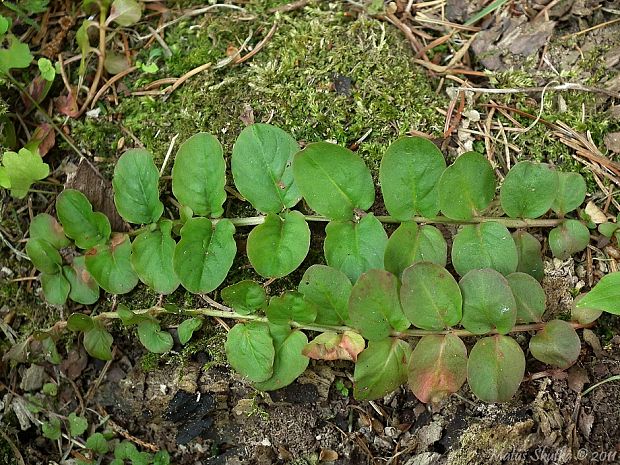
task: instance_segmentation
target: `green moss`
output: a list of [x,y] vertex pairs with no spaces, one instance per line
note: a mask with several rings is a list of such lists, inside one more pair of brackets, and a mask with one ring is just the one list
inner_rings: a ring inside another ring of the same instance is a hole
[[140,367],[143,372],[147,373],[152,372],[158,369],[161,361],[164,357],[164,355],[147,352],[141,357],[140,362]]
[[17,465],[17,460],[15,457],[10,445],[4,438],[0,437],[0,463],[8,465]]

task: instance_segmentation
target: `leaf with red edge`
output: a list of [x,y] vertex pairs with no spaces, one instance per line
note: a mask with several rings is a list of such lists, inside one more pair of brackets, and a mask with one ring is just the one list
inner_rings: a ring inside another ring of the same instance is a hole
[[465,381],[467,376],[467,350],[461,339],[454,335],[448,334],[446,335],[432,335],[424,336],[418,343],[413,351],[409,365],[409,386],[416,397],[423,403],[436,402],[453,393],[458,391]]
[[75,95],[72,90],[68,95],[62,95],[58,97],[55,101],[56,109],[61,113],[72,118],[78,117],[79,113],[79,109],[77,101]]
[[47,123],[43,123],[36,128],[32,135],[32,136],[24,147],[33,152],[37,151],[40,157],[44,157],[55,144],[55,134],[52,126]]
[[331,331],[326,331],[318,336],[304,347],[302,353],[309,358],[319,360],[346,360],[356,362],[358,355],[365,349],[365,341],[358,333],[351,331],[346,331],[343,333],[338,333]]

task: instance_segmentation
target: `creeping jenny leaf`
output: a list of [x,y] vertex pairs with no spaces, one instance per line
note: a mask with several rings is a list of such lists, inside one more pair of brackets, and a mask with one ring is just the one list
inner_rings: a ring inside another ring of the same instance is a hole
[[163,213],[163,204],[160,200],[158,187],[159,175],[150,152],[144,149],[132,149],[127,151],[120,157],[115,166],[113,179],[114,201],[118,212],[122,218],[131,223],[138,224],[144,224],[156,222]]
[[260,322],[251,322],[249,323],[237,323],[228,333],[225,348],[228,360],[231,366],[237,371],[244,376],[255,382],[267,381],[272,376],[275,356],[274,344],[267,324]]
[[352,287],[351,280],[341,271],[331,267],[323,265],[312,265],[305,272],[298,286],[298,291],[304,295],[305,300],[314,305],[317,309],[316,323],[324,325],[340,325],[348,320],[348,302]]
[[462,298],[459,286],[450,273],[439,265],[429,262],[419,262],[404,270],[402,278],[402,285],[400,289],[400,298],[404,314],[414,326],[429,330],[440,330],[457,325],[462,318]]
[[87,331],[93,328],[95,324],[94,320],[90,316],[80,313],[72,313],[67,320],[67,328],[72,331]]
[[506,334],[514,327],[517,314],[517,305],[508,281],[497,271],[490,269],[473,270],[466,274],[459,282],[463,298],[463,317],[461,323],[464,328],[475,334],[484,334],[496,328],[500,334]]
[[232,308],[236,312],[243,315],[248,315],[254,313],[259,309],[265,306],[267,302],[265,290],[261,285],[254,281],[248,280],[244,280],[222,289],[221,296],[224,303]]
[[577,359],[580,353],[581,347],[581,343],[578,335],[570,323],[560,320],[553,320],[546,323],[543,329],[530,339],[529,348],[533,356],[544,363],[563,369],[570,367]]
[[544,267],[541,250],[541,244],[534,236],[522,230],[518,230],[513,233],[512,236],[517,249],[518,261],[517,270],[515,271],[526,273],[530,275],[539,281],[542,281],[544,274]]
[[88,354],[95,358],[102,360],[112,360],[112,354],[111,345],[113,341],[113,337],[112,336],[99,321],[93,320],[93,327],[84,332],[84,347]]
[[551,208],[558,192],[558,174],[546,164],[524,161],[516,164],[509,171],[500,189],[500,199],[502,208],[509,217],[534,218],[542,216]]
[[542,287],[536,279],[528,274],[520,272],[516,272],[508,275],[506,278],[514,295],[517,306],[517,323],[523,323],[540,322],[545,311],[545,304],[546,298],[545,293]]
[[273,374],[268,380],[254,383],[255,388],[262,391],[269,391],[279,389],[290,384],[306,370],[310,359],[301,353],[308,341],[307,336],[302,332],[298,330],[294,330],[283,340],[277,340],[274,335],[275,351],[275,355],[273,367]]
[[226,277],[236,254],[236,243],[234,237],[235,227],[228,219],[220,220],[214,226],[208,218],[198,217],[187,221],[181,230],[181,238],[175,249],[173,263],[175,273],[185,288],[194,293],[205,293],[210,292],[219,286]]
[[295,155],[293,166],[293,170],[295,181],[309,206],[318,213],[333,220],[351,220],[355,209],[366,210],[370,208],[374,201],[375,191],[370,171],[361,158],[346,148],[325,142],[310,143],[305,149]]
[[267,213],[278,213],[284,209],[293,207],[300,200],[301,195],[294,180],[291,166],[294,154],[300,150],[297,142],[287,133],[280,128],[266,124],[256,124],[246,127],[239,135],[234,145],[231,160],[231,168],[235,185],[240,193],[258,210]]
[[192,338],[194,332],[201,328],[203,323],[202,319],[196,317],[192,317],[183,321],[178,327],[178,335],[180,343],[184,345]]
[[573,304],[571,310],[571,320],[581,324],[586,325],[591,323],[595,321],[602,315],[603,311],[599,309],[584,307],[579,306],[579,302],[588,294],[581,294],[574,299]]
[[392,329],[399,331],[403,331],[408,328],[410,324],[402,310],[398,293],[398,279],[390,273],[384,270],[373,269],[361,275],[359,279],[353,287],[349,301],[349,318],[352,326],[357,329],[367,340],[379,340],[388,337]]
[[313,323],[317,314],[317,308],[305,299],[301,293],[293,291],[287,291],[280,296],[272,297],[266,310],[266,315],[271,323],[279,325],[288,325],[291,321],[295,321],[299,323]]
[[247,254],[250,262],[258,274],[264,277],[271,277],[275,278],[286,276],[296,269],[303,261],[308,253],[310,242],[310,230],[303,215],[297,211],[288,211],[279,215],[271,213],[266,216],[264,223],[253,228],[247,239]]
[[562,260],[564,260],[577,253],[585,249],[588,245],[590,241],[590,234],[589,230],[581,221],[570,219],[558,226],[552,229],[549,233],[549,245],[554,256]]
[[159,223],[159,230],[151,231],[146,231],[136,237],[132,244],[132,249],[131,262],[141,281],[160,294],[168,294],[174,291],[179,285],[179,280],[176,276],[173,269],[173,258],[176,242],[171,238],[172,222],[168,220],[164,220]]
[[134,0],[114,0],[111,5],[110,14],[107,20],[107,23],[114,21],[119,25],[124,27],[132,25],[139,21],[142,13],[141,8],[141,4]]
[[371,269],[380,269],[384,267],[384,258],[387,241],[387,235],[381,223],[373,214],[368,214],[357,223],[349,221],[331,221],[326,227],[326,237],[324,243],[324,251],[327,264],[345,273],[354,283],[362,273]]
[[450,334],[445,335],[428,335],[420,339],[412,353],[408,368],[409,374],[409,386],[416,397],[423,403],[437,402],[449,395],[458,391],[465,381],[467,376],[467,349],[460,338]]
[[36,269],[44,273],[53,274],[60,272],[61,270],[62,259],[59,253],[53,245],[42,239],[29,239],[26,244],[26,252]]
[[365,340],[357,333],[353,331],[345,331],[342,333],[338,333],[331,331],[327,331],[320,334],[313,340],[305,346],[302,353],[309,358],[320,360],[344,360],[356,362],[358,355],[365,349]]
[[177,153],[172,170],[172,189],[175,197],[182,205],[190,207],[197,215],[218,217],[223,214],[222,206],[226,198],[225,186],[226,180],[226,165],[221,144],[215,137],[207,133],[199,133],[192,136],[181,145]]
[[518,256],[516,246],[513,239],[505,226],[496,222],[487,222],[474,225],[465,225],[454,238],[451,256],[453,265],[458,274],[462,276],[471,270],[477,269],[492,268],[505,275],[516,271],[518,263]]
[[84,256],[75,256],[71,266],[63,266],[63,274],[70,284],[70,288],[69,298],[74,301],[86,305],[94,304],[99,298],[99,286],[86,268]]
[[601,310],[610,314],[620,315],[620,272],[613,272],[605,276],[581,299],[576,304],[576,308],[588,308]]
[[486,402],[504,402],[510,400],[517,391],[525,372],[525,357],[521,348],[518,343],[508,336],[496,335],[478,340],[470,352],[467,368],[467,377],[470,388],[479,399]]
[[29,234],[31,239],[41,239],[50,243],[54,248],[59,249],[66,247],[70,245],[69,239],[65,236],[63,228],[54,217],[46,213],[40,213],[33,218],[29,227]]
[[52,305],[62,305],[65,303],[70,291],[70,284],[60,271],[54,274],[41,273],[40,277],[43,293],[47,302]]
[[492,167],[488,160],[480,154],[475,152],[466,152],[458,157],[453,164],[446,169],[440,178],[438,187],[440,207],[442,212],[449,218],[460,220],[468,220],[478,215],[490,205],[495,193],[495,179]]
[[166,331],[162,331],[158,322],[150,319],[140,322],[137,329],[139,339],[145,348],[151,352],[161,354],[165,353],[171,350],[173,346],[173,339],[170,333]]
[[396,338],[385,338],[380,340],[370,341],[367,348],[360,354],[355,365],[354,376],[354,397],[358,400],[370,400],[380,398],[393,391],[407,381],[407,368],[412,351],[407,342]]
[[382,159],[379,174],[379,178],[386,208],[392,217],[402,221],[407,221],[417,214],[428,217],[433,217],[438,213],[439,209],[438,181],[446,167],[444,158],[440,150],[429,140],[419,137],[404,137],[391,144],[386,151]]
[[559,181],[558,188],[555,199],[552,205],[553,211],[561,216],[576,209],[584,202],[586,194],[586,184],[582,175],[574,172],[558,172]]
[[98,244],[102,244],[110,238],[111,228],[108,218],[103,213],[97,212],[93,212],[92,206],[86,196],[79,191],[71,189],[66,189],[56,198],[56,208],[57,214],[67,236],[75,241],[76,246],[82,249],[88,249]]
[[[38,153],[32,152],[25,148],[21,148],[18,153],[9,151],[4,153],[2,161],[4,176],[8,179],[8,183],[2,182],[3,186],[11,189],[12,196],[18,198],[24,198],[27,194],[32,184],[36,181],[46,178],[49,174],[49,168],[48,164],[44,163]],[[4,50],[0,49],[0,53]]]
[[124,294],[132,290],[138,282],[138,277],[133,270],[130,260],[131,250],[131,244],[129,238],[126,234],[114,234],[109,244],[102,245],[98,245],[86,253],[85,263],[88,271],[99,285],[102,289],[112,294]]
[[426,261],[435,263],[445,268],[447,260],[447,244],[441,232],[433,226],[429,225],[425,225],[420,227],[414,222],[403,222],[390,237],[387,243],[384,260],[386,269],[399,277],[406,267],[420,261]]

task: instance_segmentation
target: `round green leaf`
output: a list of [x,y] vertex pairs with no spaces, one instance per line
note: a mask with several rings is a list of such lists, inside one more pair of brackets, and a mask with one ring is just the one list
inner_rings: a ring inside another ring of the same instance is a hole
[[560,320],[552,320],[545,324],[545,327],[530,339],[529,347],[530,351],[535,358],[543,363],[563,369],[570,367],[577,359],[580,353],[581,347],[581,343],[578,335],[570,323]]
[[141,4],[134,0],[114,0],[112,3],[109,16],[108,15],[107,23],[114,21],[119,25],[124,27],[132,25],[139,21],[142,13]]
[[452,263],[458,274],[462,276],[471,270],[489,268],[496,270],[505,275],[516,271],[518,263],[518,256],[516,246],[507,228],[502,224],[495,222],[487,222],[474,225],[466,225],[455,235],[451,253]]
[[310,230],[303,215],[297,211],[288,211],[279,215],[271,213],[266,216],[264,223],[253,228],[247,239],[247,254],[250,262],[258,274],[264,277],[271,277],[275,278],[286,276],[299,267],[308,253],[310,242]]
[[60,271],[53,274],[42,273],[40,277],[43,293],[47,302],[52,305],[62,305],[65,303],[70,291],[70,284]]
[[599,309],[578,306],[579,302],[588,294],[581,294],[575,298],[571,310],[571,320],[581,324],[586,325],[591,323],[595,321],[602,315],[603,311]]
[[312,265],[305,272],[299,284],[298,289],[304,296],[305,300],[314,305],[317,309],[316,323],[324,325],[340,325],[348,320],[348,301],[351,293],[352,285],[348,277],[341,271],[331,267],[323,265]]
[[254,313],[259,309],[265,307],[267,300],[265,290],[262,286],[254,281],[249,280],[245,280],[222,289],[221,296],[224,303],[232,308],[236,312],[243,315],[248,315]]
[[387,338],[393,329],[397,331],[403,331],[408,328],[410,324],[403,313],[398,294],[398,279],[390,273],[384,270],[373,269],[361,275],[352,289],[349,301],[349,318],[352,326],[357,329],[367,340],[377,340]]
[[115,234],[108,245],[98,245],[94,248],[88,251],[85,257],[85,267],[102,289],[112,294],[124,294],[132,290],[138,282],[138,277],[133,270],[130,260],[131,250],[131,245],[129,237],[125,234]]
[[173,259],[176,242],[171,238],[172,222],[168,220],[159,222],[159,230],[151,231],[146,231],[135,238],[132,244],[131,262],[135,271],[142,282],[160,294],[171,294],[179,285],[179,281],[174,272],[173,267]]
[[237,371],[244,376],[255,382],[260,382],[268,380],[272,376],[275,356],[274,344],[267,324],[260,322],[252,322],[248,323],[237,323],[228,333],[225,348],[228,360],[231,366]]
[[88,426],[88,422],[86,418],[77,415],[73,412],[69,414],[67,419],[69,423],[69,431],[71,436],[75,437],[80,436],[87,430]]
[[294,180],[291,166],[293,157],[299,150],[297,142],[287,133],[281,129],[267,124],[252,124],[242,131],[234,144],[231,160],[231,168],[235,185],[240,193],[258,210],[267,213],[278,213],[284,209],[293,207],[300,200],[301,195]]
[[327,264],[345,273],[354,283],[362,273],[371,269],[380,269],[384,267],[384,258],[387,241],[387,235],[381,223],[373,214],[368,214],[357,223],[349,221],[331,221],[326,227],[326,237],[324,243],[324,251]]
[[86,448],[89,449],[98,454],[106,454],[108,451],[108,444],[103,434],[101,433],[95,433],[89,437],[86,442]]
[[29,227],[29,234],[31,239],[41,239],[50,243],[54,248],[59,249],[70,246],[70,240],[65,236],[63,228],[54,217],[46,213],[42,213],[35,216],[32,220]]
[[561,216],[576,209],[584,202],[586,194],[586,182],[581,174],[573,172],[558,172],[558,188],[555,199],[551,207],[555,213]]
[[400,296],[403,311],[405,315],[413,325],[419,328],[430,330],[440,330],[454,326],[462,319],[462,298],[459,286],[450,273],[439,265],[429,262],[419,262],[407,268],[403,272]]
[[370,341],[367,348],[360,354],[355,365],[354,376],[354,397],[358,400],[369,400],[381,398],[396,389],[407,381],[407,368],[412,351],[407,342],[396,338],[385,338],[380,340]]
[[207,293],[215,289],[224,281],[233,262],[236,251],[236,243],[234,238],[235,226],[228,220],[219,220],[214,226],[208,218],[197,217],[187,221],[181,230],[181,239],[176,246],[173,259],[173,265],[175,273],[185,288],[194,293]]
[[271,298],[268,306],[266,310],[266,314],[270,322],[274,324],[283,325],[288,324],[293,321],[300,323],[310,323],[314,322],[317,315],[317,308],[312,304],[304,299],[301,293],[293,291],[288,291],[280,296]]
[[562,260],[565,260],[574,254],[584,250],[588,245],[590,241],[590,231],[583,223],[577,220],[568,219],[559,226],[552,229],[549,233],[549,245],[554,256]]
[[73,259],[71,266],[63,266],[63,274],[70,284],[71,289],[69,294],[69,298],[74,301],[86,305],[94,304],[99,298],[99,286],[93,278],[86,268],[84,256],[78,256]]
[[463,298],[463,317],[461,323],[464,328],[475,334],[485,334],[496,328],[500,334],[507,334],[515,325],[517,313],[517,305],[508,281],[497,271],[489,269],[473,270],[466,274],[459,282]]
[[613,272],[603,277],[595,286],[595,287],[576,303],[576,308],[581,309],[586,308],[597,309],[611,314],[620,315],[620,272]]
[[541,244],[535,237],[524,231],[520,230],[513,233],[512,236],[517,249],[518,260],[517,271],[529,274],[537,280],[542,281],[544,274],[544,267],[541,250]]
[[145,348],[151,352],[161,354],[165,353],[171,350],[173,346],[173,339],[170,333],[166,331],[162,331],[158,322],[149,319],[139,323],[137,330],[139,339]]
[[36,269],[44,273],[51,274],[59,273],[61,269],[62,259],[56,248],[48,242],[42,239],[29,239],[26,244],[26,252]]
[[334,220],[351,220],[355,209],[366,210],[370,208],[374,202],[375,190],[370,171],[361,158],[346,148],[325,142],[310,143],[305,149],[295,155],[293,166],[293,170],[295,181],[309,206],[319,214]]
[[223,214],[223,204],[226,199],[225,185],[226,181],[226,164],[224,159],[222,146],[216,138],[209,133],[198,133],[191,137],[182,144],[177,152],[172,171],[172,190],[174,195],[183,206],[190,207],[197,215],[218,217]]
[[447,257],[447,244],[441,232],[433,226],[425,225],[420,227],[414,222],[403,222],[394,232],[388,240],[385,252],[385,269],[400,277],[404,269],[416,262],[423,261],[433,262],[443,267],[446,267]]
[[467,377],[470,388],[479,399],[486,402],[504,402],[510,400],[517,391],[525,372],[525,357],[521,348],[516,341],[507,336],[497,335],[484,338],[476,342],[470,353],[467,368]]
[[254,383],[255,388],[262,391],[269,391],[279,389],[290,384],[306,370],[310,359],[302,354],[303,349],[308,342],[307,336],[301,331],[296,330],[291,332],[282,342],[276,343],[273,370],[273,375],[266,381]]
[[77,190],[70,189],[66,189],[56,198],[56,209],[59,220],[64,228],[65,234],[75,242],[76,246],[82,249],[88,249],[102,243],[106,242],[110,236],[111,232],[111,227],[108,219],[103,213],[97,212],[93,212],[92,206],[86,196]]
[[542,287],[536,279],[528,274],[520,272],[516,272],[508,275],[506,278],[514,295],[517,307],[517,323],[523,323],[540,322],[545,311],[546,296]]
[[420,339],[412,353],[408,369],[408,384],[415,396],[423,403],[437,402],[453,393],[457,392],[465,382],[467,375],[467,350],[461,339],[451,334],[445,335],[428,335]]
[[429,140],[419,137],[403,137],[390,145],[382,158],[379,174],[380,183],[385,205],[390,215],[401,221],[407,221],[417,214],[428,217],[434,217],[439,212],[439,198],[437,186],[440,178],[446,167],[444,158],[440,150]]
[[534,218],[542,216],[551,208],[558,192],[558,174],[546,164],[524,161],[518,163],[511,168],[506,177],[500,190],[500,200],[502,208],[509,217]]
[[144,149],[132,149],[127,151],[120,157],[115,166],[113,179],[114,201],[118,212],[122,218],[131,223],[140,224],[152,223],[157,221],[163,213],[163,204],[160,200],[158,187],[159,175],[150,152]]
[[183,321],[177,328],[178,332],[179,341],[184,345],[192,339],[193,333],[202,327],[203,321],[199,318],[193,317]]
[[87,315],[79,313],[74,313],[69,316],[67,323],[67,328],[72,331],[88,331],[94,327],[94,323],[91,317]]
[[84,333],[84,347],[87,353],[93,357],[102,360],[112,360],[112,354],[111,345],[113,341],[113,337],[104,327],[100,322],[93,320],[93,327]]
[[478,215],[490,205],[495,193],[495,179],[492,166],[486,158],[475,152],[466,152],[458,157],[453,164],[446,169],[440,178],[438,187],[440,207],[442,212],[449,218],[460,220],[468,220]]

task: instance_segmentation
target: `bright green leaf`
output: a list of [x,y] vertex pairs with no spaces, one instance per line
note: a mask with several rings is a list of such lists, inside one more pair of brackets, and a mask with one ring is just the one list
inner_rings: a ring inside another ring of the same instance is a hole
[[191,208],[197,215],[218,217],[223,214],[223,204],[226,199],[225,185],[226,181],[226,164],[224,159],[222,146],[215,137],[207,133],[199,133],[192,136],[181,145],[177,153],[172,170],[172,188],[174,195],[181,204]]
[[19,39],[12,35],[8,35],[9,47],[0,49],[0,74],[8,74],[9,70],[20,68],[28,68],[33,59],[33,58],[28,45],[19,41]]
[[601,310],[610,314],[620,315],[620,272],[613,272],[603,277],[595,286],[595,287],[576,303],[576,308],[588,308]]
[[269,391],[279,389],[290,384],[305,371],[309,363],[309,359],[301,353],[308,341],[307,336],[301,331],[296,330],[291,332],[282,342],[276,343],[273,370],[273,374],[268,380],[254,383],[255,388],[262,391]]
[[517,249],[518,263],[516,271],[526,273],[530,275],[539,281],[542,281],[544,274],[544,266],[542,258],[541,245],[539,241],[532,235],[522,230],[518,230],[512,234]]
[[164,450],[159,450],[161,451],[156,452],[153,458],[153,465],[170,465],[170,456],[168,452]]
[[244,280],[222,289],[221,294],[222,299],[225,304],[233,308],[234,311],[242,315],[248,315],[256,312],[257,310],[266,306],[267,300],[265,289],[261,285],[254,281],[250,280]]
[[82,249],[88,249],[98,244],[102,244],[109,239],[111,232],[111,227],[108,218],[103,214],[99,212],[93,212],[92,206],[89,200],[81,192],[71,189],[66,189],[56,198],[56,209],[58,217],[64,229],[66,235],[75,241],[76,246]]
[[449,218],[460,220],[469,220],[473,217],[481,214],[489,205],[495,195],[495,179],[493,169],[487,159],[478,153],[474,152],[466,152],[458,157],[454,163],[445,170],[439,181],[438,191],[441,211]]
[[346,148],[325,142],[310,143],[305,149],[295,155],[293,166],[293,170],[295,181],[309,206],[318,213],[333,220],[349,220],[353,219],[354,210],[368,210],[374,202],[375,190],[370,171],[361,158]]
[[439,212],[439,197],[437,185],[446,165],[444,158],[440,150],[429,140],[419,137],[403,137],[390,145],[382,158],[379,174],[379,179],[386,208],[392,217],[402,221],[407,221],[417,214],[427,217],[434,217]]
[[104,327],[100,322],[93,320],[93,327],[90,329],[84,332],[84,347],[89,355],[100,360],[112,360],[112,354],[111,345],[113,341],[113,337]]
[[125,234],[116,233],[112,237],[109,244],[99,245],[88,251],[85,257],[85,264],[88,271],[102,289],[112,294],[124,294],[132,290],[138,282],[138,277],[133,270],[130,260],[131,250],[131,245],[129,237]]
[[199,318],[193,317],[183,321],[178,327],[178,332],[179,340],[183,345],[187,344],[192,337],[194,332],[201,328],[203,321]]
[[598,225],[598,229],[599,233],[608,238],[611,238],[614,234],[619,229],[620,225],[616,223],[610,222],[606,222]]
[[52,305],[64,305],[69,294],[70,290],[70,282],[59,272],[51,274],[42,273],[40,276],[41,284],[45,300]]
[[267,324],[260,322],[252,322],[248,323],[237,323],[228,333],[225,348],[228,360],[231,366],[237,371],[244,376],[255,382],[266,381],[272,377],[275,354],[275,350],[273,341]]
[[517,307],[517,323],[523,323],[540,322],[546,309],[545,305],[546,297],[543,288],[535,278],[528,274],[520,272],[516,272],[508,275],[506,278],[514,295]]
[[274,278],[286,276],[299,267],[307,255],[310,244],[310,230],[302,214],[297,211],[290,211],[279,214],[269,213],[263,223],[253,228],[247,239],[247,254],[250,262],[258,274],[264,277],[270,277]]
[[528,161],[516,163],[509,171],[500,189],[500,199],[502,208],[509,217],[530,218],[537,218],[546,213],[551,207],[558,193],[559,178],[557,172],[548,165],[543,163],[536,163]]
[[559,181],[556,196],[551,208],[556,213],[561,216],[576,209],[584,202],[586,194],[586,182],[581,174],[573,172],[558,172],[558,177]]
[[50,82],[54,80],[56,73],[54,66],[50,60],[46,58],[42,57],[38,59],[38,67],[42,77],[46,80]]
[[552,229],[549,233],[549,245],[554,256],[562,260],[564,260],[576,253],[583,251],[588,245],[590,241],[590,231],[581,221],[569,219],[559,226]]
[[42,239],[31,239],[26,242],[26,252],[35,267],[40,271],[44,273],[51,274],[59,273],[61,269],[62,259],[58,251],[52,244]]
[[[18,153],[9,151],[4,153],[2,161],[4,168],[4,176],[8,177],[10,187],[12,196],[20,199],[25,197],[32,184],[36,181],[46,178],[49,174],[49,167],[37,153],[32,152],[25,148],[21,148]],[[0,64],[2,60],[0,56]],[[0,50],[1,55],[3,50]],[[2,71],[0,65],[0,72]]]
[[315,322],[322,325],[340,325],[344,323],[348,320],[348,301],[351,293],[352,285],[348,277],[341,271],[331,267],[323,265],[312,265],[305,272],[298,286],[298,290],[303,294],[305,299],[317,308],[317,314]]
[[65,236],[63,228],[54,217],[46,213],[40,213],[33,218],[29,227],[29,234],[31,239],[41,239],[50,243],[54,248],[59,249],[66,247],[70,245],[69,239]]
[[579,356],[581,348],[581,343],[578,335],[570,323],[560,320],[553,320],[546,323],[543,329],[530,339],[529,348],[533,356],[538,360],[546,364],[563,369],[570,367],[576,361]]
[[447,257],[447,244],[441,232],[433,226],[429,225],[425,225],[420,227],[414,222],[404,222],[393,232],[388,241],[385,252],[385,269],[400,277],[405,268],[419,261],[426,261],[435,263],[443,267],[446,267]]
[[274,324],[281,325],[288,324],[293,321],[300,323],[304,323],[308,324],[314,322],[317,315],[317,307],[308,301],[307,301],[301,293],[293,291],[287,291],[280,296],[272,297],[266,310],[266,314],[270,322]]
[[235,185],[240,193],[259,211],[267,213],[278,213],[284,209],[293,207],[300,200],[301,195],[294,180],[291,166],[294,154],[300,149],[298,143],[287,133],[281,129],[267,124],[256,123],[247,127],[241,132],[234,145],[231,160],[231,168]]
[[402,276],[402,285],[400,289],[400,298],[404,314],[415,327],[430,330],[440,330],[454,326],[462,319],[462,298],[459,286],[450,273],[439,265],[429,262],[419,262],[405,269]]
[[170,333],[166,331],[162,331],[158,322],[149,319],[138,323],[138,336],[140,341],[147,350],[153,353],[162,354],[170,351],[173,346],[173,339]]
[[82,304],[89,305],[95,303],[99,298],[99,286],[90,273],[87,271],[84,256],[75,256],[72,265],[63,267],[63,274],[70,284],[70,288],[69,298],[74,301]]
[[105,438],[102,433],[95,433],[89,437],[86,442],[86,448],[89,449],[98,454],[106,454],[109,449],[108,444]]
[[86,431],[88,427],[88,422],[86,418],[79,416],[74,412],[71,412],[67,418],[69,425],[69,431],[70,435],[74,437],[82,435]]

